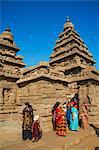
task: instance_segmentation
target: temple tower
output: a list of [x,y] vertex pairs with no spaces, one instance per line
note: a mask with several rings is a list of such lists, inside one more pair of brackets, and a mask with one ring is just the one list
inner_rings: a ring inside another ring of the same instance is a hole
[[20,78],[21,74],[21,73],[20,69],[25,66],[24,62],[22,61],[22,57],[20,55],[16,55],[16,53],[21,49],[17,47],[16,46],[13,36],[9,27],[7,27],[5,31],[0,34],[0,110],[2,110],[7,109],[7,110],[11,109],[15,109],[13,105],[17,103],[17,93],[16,89],[17,89],[16,81]]
[[[50,67],[53,71],[54,73],[55,71],[57,72],[63,77],[67,80],[68,83],[69,93],[74,93],[78,92],[80,96],[81,102],[85,101],[88,103],[90,103],[95,106],[91,108],[91,112],[92,112],[95,114],[91,116],[97,115],[93,118],[97,118],[99,113],[98,108],[99,110],[99,100],[98,102],[99,94],[99,71],[96,70],[95,65],[94,67],[95,62],[92,55],[89,51],[83,40],[82,40],[80,36],[74,28],[74,26],[71,22],[69,18],[67,18],[65,25],[64,23],[64,28],[62,33],[58,36],[58,40],[56,40],[56,43],[54,49],[53,47],[53,52],[51,56],[50,57],[50,61],[49,63],[51,67]],[[91,120],[96,121],[96,120],[93,119]]]
[[[68,17],[67,20],[64,26],[63,32],[59,35],[59,39],[57,40],[56,41],[55,47],[54,47],[52,55],[50,57],[50,64],[51,68],[58,71],[64,78],[68,79],[68,87],[70,88],[70,92],[77,92],[80,87],[80,85],[83,85],[84,83],[84,77],[86,82],[88,86],[89,84],[88,80],[87,82],[88,75],[91,76],[93,71],[95,76],[97,76],[96,78],[98,78],[98,76],[95,74],[98,74],[94,66],[95,62],[93,59],[92,55],[88,50],[87,46],[85,45],[83,40],[81,39],[79,34],[75,31],[74,26],[70,21]],[[83,89],[78,91],[83,93],[79,94],[81,95],[85,94],[86,97],[89,92],[87,86],[84,94],[83,91],[84,93]],[[96,79],[95,79],[96,81],[98,80]]]

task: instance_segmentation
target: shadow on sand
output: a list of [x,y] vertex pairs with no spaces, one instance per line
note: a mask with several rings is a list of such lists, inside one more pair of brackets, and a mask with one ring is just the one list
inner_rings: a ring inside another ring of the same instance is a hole
[[[89,125],[92,127],[93,127],[96,133],[97,137],[99,137],[99,127],[98,129],[95,125],[91,124]],[[99,146],[98,149],[96,148],[95,150],[99,150]]]
[[99,147],[95,147],[95,150],[99,150]]

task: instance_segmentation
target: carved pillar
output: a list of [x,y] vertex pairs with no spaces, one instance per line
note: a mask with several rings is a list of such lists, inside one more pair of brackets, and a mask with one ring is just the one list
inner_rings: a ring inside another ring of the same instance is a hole
[[9,93],[9,101],[7,101],[11,104],[15,104],[15,93],[12,89]]
[[82,103],[84,100],[83,95],[84,97],[84,86],[82,84],[79,89],[79,94],[80,102]]

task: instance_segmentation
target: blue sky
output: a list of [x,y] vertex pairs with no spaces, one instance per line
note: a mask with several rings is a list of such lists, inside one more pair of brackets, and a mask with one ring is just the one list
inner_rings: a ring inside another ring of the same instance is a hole
[[65,23],[66,19],[67,16],[71,16],[70,17],[71,22],[75,25],[75,29],[80,35],[83,40],[88,47],[90,51],[93,55],[97,63],[96,64],[96,68],[99,69],[99,2],[97,1],[87,1],[89,2],[84,1],[80,2],[72,1],[48,1],[2,1],[1,4],[1,16],[0,20],[1,24],[0,31],[1,32],[5,30],[6,26],[10,26],[11,30],[14,35],[14,38],[16,43],[19,48],[20,46],[20,51],[17,53],[23,56],[24,56],[24,61],[28,66],[33,65],[35,65],[39,63],[39,61],[48,61],[55,43],[55,41],[58,37],[59,33],[62,32],[64,23]]

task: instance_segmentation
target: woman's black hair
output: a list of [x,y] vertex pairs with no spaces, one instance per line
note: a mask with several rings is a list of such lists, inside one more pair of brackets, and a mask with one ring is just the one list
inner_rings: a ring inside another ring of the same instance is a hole
[[75,99],[76,97],[77,101],[80,101],[79,96],[79,94],[77,92],[74,97]]
[[29,102],[25,102],[25,105],[29,105]]
[[54,111],[60,104],[60,102],[56,102],[52,109],[52,113],[54,113]]
[[77,98],[79,98],[79,94],[77,92],[74,97]]
[[63,105],[67,105],[67,102],[64,102]]

